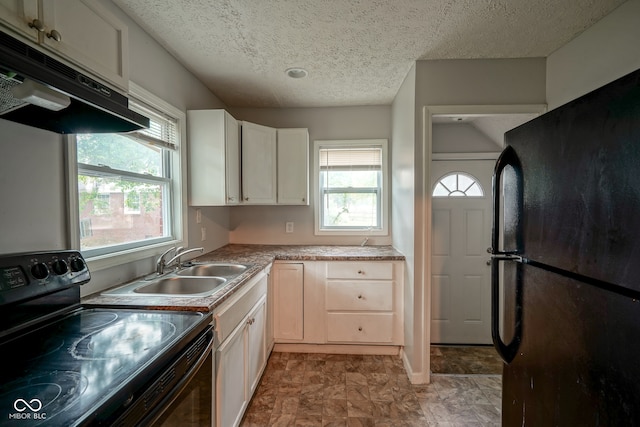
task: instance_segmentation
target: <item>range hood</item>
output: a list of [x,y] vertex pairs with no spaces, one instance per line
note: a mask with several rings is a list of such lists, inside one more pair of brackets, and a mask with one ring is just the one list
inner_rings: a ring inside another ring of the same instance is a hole
[[0,31],[0,118],[62,134],[81,133],[118,133],[134,131],[149,127],[149,119],[129,109],[126,96],[65,64]]

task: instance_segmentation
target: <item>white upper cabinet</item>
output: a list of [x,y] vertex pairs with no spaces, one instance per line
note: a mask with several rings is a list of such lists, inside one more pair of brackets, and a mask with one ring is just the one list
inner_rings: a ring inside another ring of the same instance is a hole
[[80,67],[97,77],[127,92],[129,80],[128,71],[128,27],[95,0],[10,0],[2,3],[0,7],[0,19],[6,27],[57,54],[60,58]]
[[276,129],[244,121],[242,125],[242,137],[241,141],[242,153],[242,195],[244,204],[276,204],[277,200],[277,148],[276,144],[277,138]]
[[237,205],[240,201],[240,153],[239,124],[228,112],[222,109],[213,110],[187,110],[187,121],[189,145],[189,152],[190,192],[189,203],[193,206],[210,206]]
[[0,20],[4,25],[34,42],[37,42],[40,32],[36,27],[39,27],[38,21],[40,17],[38,13],[38,2],[35,0],[3,0],[0,4]]
[[308,130],[303,128],[277,129],[242,121],[242,184],[243,204],[258,204],[309,205],[309,143]]
[[226,111],[221,108],[211,110],[190,110],[187,113],[189,146],[190,197],[189,204],[193,206],[250,205],[309,205],[309,137],[307,128],[278,129],[244,121],[238,122]]
[[293,128],[289,129],[277,129],[277,154],[278,158],[277,169],[277,184],[278,188],[277,199],[277,204],[294,205],[309,205],[309,141],[308,130],[305,128]]

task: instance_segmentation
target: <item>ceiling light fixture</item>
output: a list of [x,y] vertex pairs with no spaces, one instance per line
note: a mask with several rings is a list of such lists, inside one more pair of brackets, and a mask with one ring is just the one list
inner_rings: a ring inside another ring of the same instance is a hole
[[286,75],[292,78],[298,79],[306,77],[308,73],[305,69],[296,67],[292,67],[294,68],[289,68],[285,71]]

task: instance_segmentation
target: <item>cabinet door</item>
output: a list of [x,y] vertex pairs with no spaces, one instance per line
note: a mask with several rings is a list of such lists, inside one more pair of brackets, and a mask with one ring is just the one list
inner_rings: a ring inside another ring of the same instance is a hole
[[37,42],[39,33],[38,30],[29,26],[35,20],[39,19],[38,13],[37,0],[3,0],[0,4],[0,21],[8,27],[34,42]]
[[187,110],[187,121],[189,144],[189,170],[191,182],[189,188],[190,193],[189,202],[191,206],[211,206],[234,205],[238,204],[240,200],[240,157],[239,127],[238,123],[229,113],[222,109],[210,110]]
[[230,114],[225,111],[225,135],[224,139],[225,143],[225,154],[224,154],[226,170],[225,176],[226,202],[227,205],[235,205],[239,204],[241,199],[240,190],[240,146],[239,123]]
[[276,204],[276,198],[276,129],[247,122],[242,122],[242,154],[242,186],[243,204]]
[[[45,35],[42,40],[45,45],[68,59],[107,80],[125,91],[128,91],[128,29],[124,23],[119,20],[95,0],[61,0],[51,1],[41,1],[42,13],[41,19],[45,26]],[[52,36],[57,33],[59,38]]]
[[303,289],[304,285],[303,280],[303,264],[290,264],[275,264],[272,271],[274,281],[273,285],[274,300],[273,304],[274,338],[277,340],[303,340],[303,304],[304,298]]
[[234,427],[239,425],[248,402],[249,397],[246,391],[247,380],[245,366],[246,361],[245,340],[246,327],[241,323],[216,351],[216,408],[217,426]]
[[248,395],[250,399],[258,384],[260,379],[261,373],[266,363],[266,299],[264,296],[249,314],[247,320],[246,332],[247,346],[247,358],[248,362],[247,377]]
[[309,151],[308,130],[305,128],[298,129],[278,129],[277,134],[277,151],[278,159],[277,166],[278,204],[295,205],[309,205]]

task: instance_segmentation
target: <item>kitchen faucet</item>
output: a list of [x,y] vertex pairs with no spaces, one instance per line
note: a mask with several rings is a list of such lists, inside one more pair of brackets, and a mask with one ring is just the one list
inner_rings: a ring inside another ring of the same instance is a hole
[[164,273],[164,269],[167,264],[164,259],[171,253],[175,251],[176,252],[177,252],[183,249],[180,246],[177,250],[175,246],[170,248],[160,255],[157,260],[156,265],[156,272],[158,275],[162,275]]
[[170,266],[175,260],[176,262],[177,260],[176,265],[178,269],[182,267],[181,261],[181,257],[186,254],[198,251],[198,252],[202,253],[205,249],[203,247],[188,249],[180,247],[176,252],[173,258],[166,262],[163,266],[164,267]]

